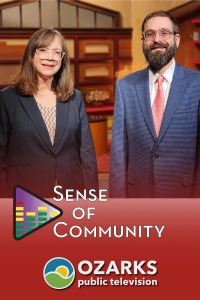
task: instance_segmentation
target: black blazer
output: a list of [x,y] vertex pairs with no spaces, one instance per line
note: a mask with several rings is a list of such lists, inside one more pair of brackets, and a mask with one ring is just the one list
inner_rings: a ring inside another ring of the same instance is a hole
[[72,96],[66,101],[62,102],[57,99],[56,128],[54,144],[52,146],[45,123],[33,96],[19,96],[12,88],[8,87],[0,91],[0,197],[12,197],[13,193],[13,187],[18,184],[43,197],[53,197],[54,193],[55,179],[57,179],[57,184],[63,187],[62,192],[65,196],[65,189],[72,189],[81,191],[92,189],[98,190],[98,177],[96,160],[92,137],[88,120],[83,100],[80,92],[75,89]]

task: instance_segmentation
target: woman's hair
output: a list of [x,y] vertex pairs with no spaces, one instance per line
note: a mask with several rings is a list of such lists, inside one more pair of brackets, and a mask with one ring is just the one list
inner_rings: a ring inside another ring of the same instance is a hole
[[37,72],[36,72],[33,61],[35,53],[37,48],[45,48],[54,40],[55,36],[58,36],[60,40],[62,46],[62,50],[65,54],[61,62],[61,66],[57,73],[53,77],[52,84],[51,88],[57,95],[60,100],[63,101],[68,100],[69,96],[73,94],[74,83],[71,76],[70,71],[70,66],[68,50],[65,42],[64,38],[61,33],[54,29],[46,28],[37,31],[33,34],[28,43],[25,50],[22,61],[21,69],[19,73],[16,78],[12,81],[10,86],[16,90],[20,95],[31,95],[37,92],[38,80]]

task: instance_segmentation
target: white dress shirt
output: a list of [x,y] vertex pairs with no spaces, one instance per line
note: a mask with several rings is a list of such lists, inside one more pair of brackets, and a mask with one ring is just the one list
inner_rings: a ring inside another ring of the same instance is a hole
[[[173,62],[172,65],[161,75],[165,78],[162,84],[164,96],[165,101],[164,102],[164,109],[165,109],[167,102],[171,85],[172,80],[175,68],[175,61],[173,58]],[[153,72],[149,67],[149,83],[150,93],[151,107],[152,107],[156,94],[158,88],[158,84],[156,81],[158,76],[160,76],[160,74]]]

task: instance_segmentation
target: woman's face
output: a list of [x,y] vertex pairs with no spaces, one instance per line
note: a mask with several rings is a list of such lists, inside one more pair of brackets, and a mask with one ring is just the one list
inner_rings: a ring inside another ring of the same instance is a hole
[[36,53],[34,54],[33,63],[37,72],[37,75],[44,80],[53,79],[54,74],[56,74],[60,68],[61,66],[62,60],[56,60],[55,57],[51,51],[55,50],[59,50],[62,51],[62,46],[60,40],[58,36],[55,36],[54,40],[44,49],[46,49],[50,51],[44,54],[44,52],[41,57],[38,53]]

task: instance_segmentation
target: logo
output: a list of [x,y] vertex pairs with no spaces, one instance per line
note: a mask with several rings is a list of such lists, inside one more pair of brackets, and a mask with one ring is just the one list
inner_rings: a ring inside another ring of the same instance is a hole
[[64,289],[68,287],[73,283],[75,276],[75,270],[71,262],[64,258],[59,257],[51,259],[47,262],[44,268],[43,273],[44,279],[49,286],[55,289]]
[[13,236],[15,240],[20,240],[53,221],[61,216],[62,216],[63,212],[60,208],[47,201],[26,189],[21,186],[15,186],[13,193]]

